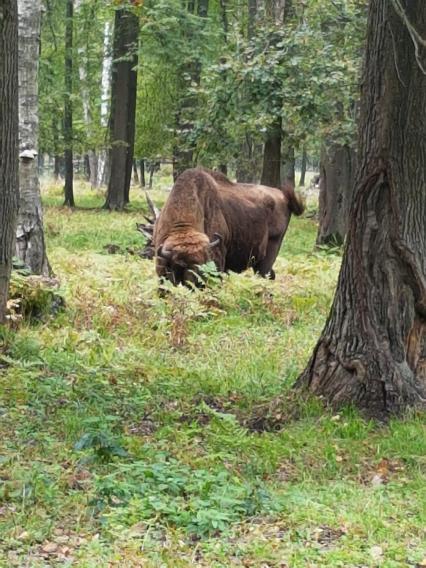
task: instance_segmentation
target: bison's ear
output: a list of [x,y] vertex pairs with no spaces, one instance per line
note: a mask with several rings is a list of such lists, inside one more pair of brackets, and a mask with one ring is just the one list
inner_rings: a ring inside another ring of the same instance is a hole
[[216,239],[215,240],[210,242],[209,244],[209,248],[211,249],[219,245],[220,243],[223,239],[221,235],[217,233],[214,233],[214,237],[216,237]]
[[164,249],[162,245],[161,245],[157,251],[157,256],[161,257],[167,260],[170,260],[172,256],[172,252],[166,249]]

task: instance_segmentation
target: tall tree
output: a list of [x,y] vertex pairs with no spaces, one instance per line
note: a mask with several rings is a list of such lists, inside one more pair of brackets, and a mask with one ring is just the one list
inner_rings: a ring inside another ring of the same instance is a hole
[[370,0],[359,135],[359,165],[351,210],[347,246],[344,256],[336,294],[329,318],[307,368],[296,383],[323,397],[334,405],[353,404],[376,416],[398,412],[411,405],[425,405],[426,397],[426,75],[426,52],[424,42],[426,35],[426,3],[422,0]]
[[2,0],[0,7],[0,164],[0,323],[4,322],[15,241],[15,233],[19,198],[18,185],[18,16],[16,0]]
[[66,20],[65,43],[65,88],[64,111],[64,139],[65,149],[64,154],[65,170],[64,205],[71,207],[75,207],[73,187],[73,108],[72,99],[73,77],[73,8],[74,10],[73,0],[66,0]]
[[113,48],[113,60],[110,117],[110,174],[105,209],[120,210],[129,202],[129,195],[132,172],[134,148],[137,78],[139,22],[138,18],[133,12],[126,8],[116,9]]
[[[274,187],[280,187],[281,183],[281,177],[282,132],[283,126],[282,117],[279,113],[283,103],[281,97],[277,97],[275,101],[276,111],[276,115],[266,134],[263,155],[263,163],[261,179],[262,184]],[[269,0],[265,5],[265,17],[276,26],[287,25],[293,9],[292,4],[292,0]],[[294,148],[288,148],[288,155],[293,156],[293,168],[294,166]],[[294,185],[294,175],[290,180]],[[288,179],[288,173],[284,176]],[[275,41],[272,37],[271,42]]]
[[[182,67],[181,74],[184,79],[183,91],[185,93],[182,99],[182,103],[176,114],[176,140],[173,161],[173,175],[175,180],[180,173],[193,166],[197,163],[194,157],[195,145],[192,136],[194,128],[194,121],[197,108],[197,98],[196,94],[192,92],[194,86],[200,86],[202,66],[197,53],[194,53]],[[196,9],[195,2],[189,1],[187,7],[188,12],[205,20],[208,16],[209,0],[198,0],[197,9]],[[189,44],[194,43],[194,31],[190,30],[187,34],[187,40]]]
[[38,152],[38,126],[39,122],[38,109],[38,78],[40,43],[41,0],[18,0],[19,28],[19,135],[20,163],[19,167],[20,201],[16,240],[16,255],[36,274],[48,275],[50,270],[46,252],[43,225],[43,217],[38,174],[38,165],[36,157]]
[[[85,45],[79,45],[78,50],[78,69],[80,84],[81,99],[83,108],[83,115],[85,127],[90,139],[94,128],[90,99],[89,84],[88,53],[89,47],[89,39]],[[88,147],[85,159],[88,172],[88,178],[92,188],[98,187],[98,156],[95,147]],[[86,14],[84,21],[82,33],[85,37],[89,37],[90,26],[94,24]],[[75,4],[76,12],[83,12],[83,0],[75,0]],[[93,16],[93,12],[89,14]]]
[[[111,53],[111,23],[107,20],[104,25],[103,40],[103,56],[102,63],[101,86],[101,114],[100,119],[102,127],[106,128],[108,124],[108,114],[110,93],[112,60]],[[109,157],[109,153],[103,147],[99,153],[97,173],[98,174],[97,185],[99,186],[103,184],[107,185],[109,180],[109,168],[107,162]]]
[[[245,132],[239,148],[236,167],[236,173],[237,181],[243,183],[254,183],[258,180],[257,175],[257,164],[260,154],[260,162],[262,159],[262,145],[255,141],[249,132]],[[256,29],[256,22],[258,18],[258,0],[247,0],[247,37],[249,42],[254,37]],[[243,98],[248,98],[246,93],[243,91],[240,96]]]

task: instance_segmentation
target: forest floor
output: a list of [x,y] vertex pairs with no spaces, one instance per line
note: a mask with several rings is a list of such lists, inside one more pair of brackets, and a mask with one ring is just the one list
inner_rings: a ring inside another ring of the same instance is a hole
[[[213,567],[297,568],[318,567],[426,567],[426,436],[424,416],[415,415],[383,425],[365,421],[350,408],[335,414],[314,400],[303,400],[290,388],[306,364],[325,321],[335,286],[341,259],[338,251],[313,251],[317,226],[311,218],[293,218],[276,266],[277,281],[262,280],[249,272],[225,277],[202,292],[176,288],[165,298],[159,298],[153,263],[132,253],[143,245],[134,224],[142,220],[143,196],[136,197],[126,214],[102,211],[103,196],[81,185],[76,193],[77,210],[62,209],[61,187],[45,190],[45,222],[50,263],[60,281],[67,308],[39,322],[18,322],[15,329],[4,332],[0,357],[0,567]],[[166,194],[155,189],[154,196],[163,201]]]

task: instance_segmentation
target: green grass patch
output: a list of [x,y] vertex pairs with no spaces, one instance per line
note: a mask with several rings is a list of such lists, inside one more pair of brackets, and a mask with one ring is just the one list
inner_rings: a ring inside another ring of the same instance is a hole
[[[154,265],[131,253],[143,245],[143,237],[135,230],[145,208],[144,196],[135,188],[133,204],[125,214],[102,211],[103,195],[80,184],[77,189],[78,210],[71,212],[61,207],[61,190],[55,186],[44,192],[49,259],[60,282],[66,309],[2,332],[0,358],[0,566],[131,566],[166,567],[195,566],[216,567],[245,566],[335,567],[382,566],[388,568],[420,565],[425,556],[426,442],[424,416],[414,414],[383,427],[366,421],[351,409],[335,414],[323,408],[319,401],[300,399],[291,387],[307,361],[324,324],[334,292],[341,259],[338,251],[314,250],[316,224],[311,218],[293,218],[276,266],[277,280],[265,281],[251,274],[229,275],[202,292],[176,288],[165,298],[158,297]],[[169,180],[162,179],[153,194],[159,205],[164,201]],[[119,254],[109,254],[109,244],[119,245]]]

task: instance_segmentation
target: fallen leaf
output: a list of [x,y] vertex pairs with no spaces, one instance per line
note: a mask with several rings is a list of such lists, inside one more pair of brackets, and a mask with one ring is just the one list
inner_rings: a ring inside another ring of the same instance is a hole
[[51,542],[52,543],[48,543],[42,547],[42,552],[49,554],[56,552],[58,548],[58,544]]

